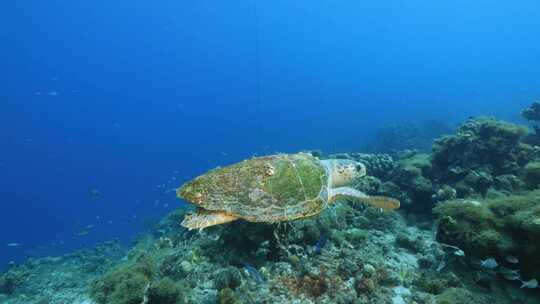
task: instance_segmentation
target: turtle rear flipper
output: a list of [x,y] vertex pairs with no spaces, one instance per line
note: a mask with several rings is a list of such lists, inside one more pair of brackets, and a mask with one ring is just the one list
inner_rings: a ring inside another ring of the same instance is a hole
[[230,222],[234,221],[238,219],[238,217],[222,211],[214,211],[204,210],[200,209],[196,213],[187,215],[184,218],[181,224],[184,227],[190,229],[202,229],[211,226]]

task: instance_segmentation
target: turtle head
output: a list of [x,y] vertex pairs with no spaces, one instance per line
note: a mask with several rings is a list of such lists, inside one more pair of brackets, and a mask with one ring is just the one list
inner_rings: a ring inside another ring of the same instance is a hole
[[335,188],[350,185],[355,178],[361,177],[366,175],[366,168],[364,164],[351,160],[339,159],[333,161],[331,172],[332,170],[332,184],[331,186]]
[[192,203],[197,204],[201,204],[204,198],[205,188],[202,182],[197,178],[196,179],[189,181],[185,183],[180,187],[176,191],[177,197],[185,200]]

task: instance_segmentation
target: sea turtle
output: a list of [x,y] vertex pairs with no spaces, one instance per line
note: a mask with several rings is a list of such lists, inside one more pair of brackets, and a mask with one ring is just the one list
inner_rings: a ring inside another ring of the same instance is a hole
[[340,159],[321,160],[307,153],[296,154],[281,154],[252,158],[226,167],[218,168],[187,182],[177,189],[177,196],[199,206],[197,212],[185,216],[181,226],[191,229],[198,229],[242,219],[251,222],[262,222],[271,223],[298,219],[316,215],[340,197],[364,202],[375,207],[389,210],[398,208],[400,204],[398,200],[389,197],[369,196],[362,192],[349,187],[354,178],[364,176],[367,168],[361,163],[350,160]]

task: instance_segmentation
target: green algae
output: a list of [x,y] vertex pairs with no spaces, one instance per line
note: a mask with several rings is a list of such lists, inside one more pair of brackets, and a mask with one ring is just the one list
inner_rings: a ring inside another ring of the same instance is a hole
[[434,209],[438,224],[438,239],[443,242],[455,245],[461,248],[469,255],[481,258],[488,256],[498,257],[501,261],[508,255],[518,256],[521,261],[521,266],[526,274],[540,277],[540,264],[537,258],[540,254],[539,246],[540,238],[540,191],[534,191],[492,199],[472,200],[457,200],[439,203]]

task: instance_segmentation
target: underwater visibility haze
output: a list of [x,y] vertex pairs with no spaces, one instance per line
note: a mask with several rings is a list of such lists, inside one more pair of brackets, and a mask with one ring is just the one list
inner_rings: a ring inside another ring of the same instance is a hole
[[[480,1],[194,1],[54,1],[8,1],[0,5],[0,63],[2,67],[0,93],[0,303],[73,303],[77,304],[184,303],[540,303],[540,193],[540,75],[540,4],[536,1],[504,2]],[[220,220],[221,225],[202,225],[194,215],[198,206],[209,221]],[[285,203],[284,215],[261,212]],[[249,158],[281,154],[271,159],[256,159],[229,167]],[[242,179],[242,186],[227,184]],[[186,183],[206,173],[198,182]]]

